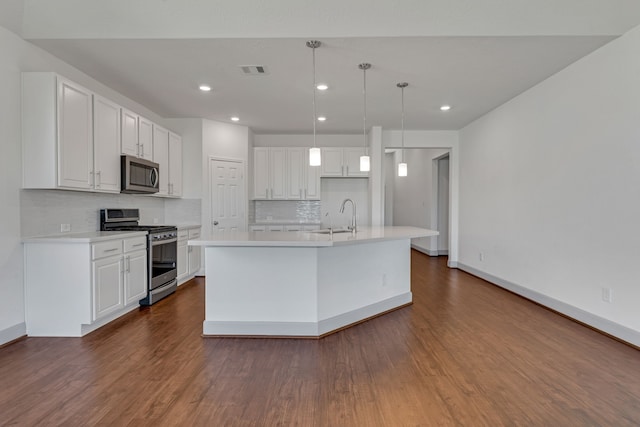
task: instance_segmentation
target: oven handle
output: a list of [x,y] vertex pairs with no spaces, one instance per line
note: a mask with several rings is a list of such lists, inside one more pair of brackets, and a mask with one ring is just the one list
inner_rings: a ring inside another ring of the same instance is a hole
[[177,237],[175,238],[165,240],[157,241],[151,243],[151,246],[155,246],[170,243],[177,242]]
[[158,169],[156,168],[152,168],[150,172],[150,175],[151,183],[154,188],[158,186]]

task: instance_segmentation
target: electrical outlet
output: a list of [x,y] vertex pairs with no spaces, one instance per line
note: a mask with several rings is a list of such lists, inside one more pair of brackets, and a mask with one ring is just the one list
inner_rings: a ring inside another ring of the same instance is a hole
[[480,262],[484,261],[484,256],[483,252],[479,252],[479,261],[482,261]]
[[612,290],[609,288],[602,288],[602,299],[604,302],[611,303],[612,301]]
[[60,232],[70,232],[71,230],[71,225],[69,224],[60,224]]

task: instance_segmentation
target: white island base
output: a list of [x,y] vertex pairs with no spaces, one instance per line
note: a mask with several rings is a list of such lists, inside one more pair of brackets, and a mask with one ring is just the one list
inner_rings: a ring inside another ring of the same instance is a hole
[[358,235],[308,236],[303,233],[242,233],[207,241],[190,241],[189,244],[205,246],[206,280],[206,304],[203,331],[204,336],[265,336],[318,338],[357,323],[412,303],[410,276],[410,237],[438,234],[434,231],[405,227],[385,227],[386,232],[363,232]]

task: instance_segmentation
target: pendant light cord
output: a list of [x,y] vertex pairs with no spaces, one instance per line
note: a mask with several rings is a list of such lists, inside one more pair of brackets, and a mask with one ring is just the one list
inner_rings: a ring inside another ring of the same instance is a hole
[[401,155],[402,163],[404,163],[404,87],[405,86],[401,87],[401,100],[402,104],[401,125],[402,129],[401,140],[401,144],[402,148]]
[[363,124],[363,140],[365,151],[365,156],[369,155],[368,154],[368,150],[366,136],[366,119],[367,115],[366,104],[367,106],[366,99],[366,71],[368,67],[367,66],[363,64],[363,100],[363,109],[364,113]]
[[317,147],[316,146],[316,114],[317,116],[316,109],[316,66],[315,51],[316,47],[315,44],[312,48],[313,56],[313,148]]

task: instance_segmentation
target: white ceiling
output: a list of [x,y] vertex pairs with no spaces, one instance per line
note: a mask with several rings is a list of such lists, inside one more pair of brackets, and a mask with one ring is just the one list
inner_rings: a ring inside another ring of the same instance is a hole
[[[640,2],[621,0],[606,2],[594,0],[485,0],[474,2],[447,0],[379,0],[325,1],[317,16],[305,14],[312,3],[306,0],[224,2],[196,0],[95,1],[91,0],[25,0],[21,13],[21,35],[112,88],[165,117],[199,117],[228,122],[233,114],[257,133],[310,133],[312,126],[312,56],[304,41],[318,38],[323,44],[317,51],[317,80],[330,84],[330,90],[317,93],[318,113],[328,117],[328,121],[317,125],[320,133],[358,133],[362,131],[362,74],[357,65],[369,61],[373,67],[367,72],[368,124],[397,129],[400,125],[400,92],[395,83],[402,81],[410,83],[405,91],[406,129],[459,129],[628,30],[640,20]],[[243,76],[238,65],[266,65],[270,74],[263,76]],[[205,94],[196,89],[200,83],[209,83],[214,90]],[[447,102],[453,110],[443,114],[438,107]],[[129,5],[135,5],[133,14],[120,14]],[[373,6],[354,10],[344,4]],[[166,21],[173,16],[177,25],[166,27]],[[470,3],[485,8],[462,7]],[[203,6],[202,12],[189,6]]]

